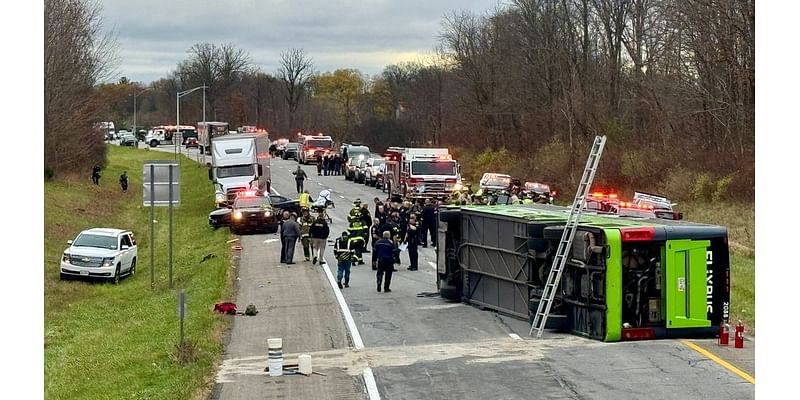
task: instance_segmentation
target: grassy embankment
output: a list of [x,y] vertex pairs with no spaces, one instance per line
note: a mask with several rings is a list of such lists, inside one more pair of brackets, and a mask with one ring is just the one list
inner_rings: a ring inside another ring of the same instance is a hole
[[[142,165],[144,160],[173,158],[172,154],[110,146],[108,155],[109,165],[102,173],[101,187],[92,185],[89,172],[45,183],[45,396],[51,399],[122,399],[181,399],[205,397],[213,381],[214,363],[222,355],[225,318],[212,312],[213,304],[230,295],[228,230],[211,231],[207,224],[207,214],[214,199],[205,168],[184,158],[182,165],[181,205],[174,209],[173,220],[173,289],[168,288],[168,220],[166,207],[156,208],[155,290],[150,290],[149,209],[142,206]],[[137,275],[122,280],[120,285],[74,281],[59,281],[59,260],[68,240],[82,230],[91,227],[117,227],[132,230],[138,239]],[[186,339],[192,343],[190,352],[180,352],[195,359],[190,362],[178,362],[176,345],[180,334],[176,311],[177,295],[182,288],[187,294]],[[116,180],[124,169],[128,171],[130,185],[127,193],[122,193]],[[217,256],[200,263],[206,253]]]
[[748,334],[755,335],[755,203],[686,203],[678,206],[684,213],[686,219],[690,221],[722,225],[728,227],[731,271],[731,306],[730,321],[742,320]]

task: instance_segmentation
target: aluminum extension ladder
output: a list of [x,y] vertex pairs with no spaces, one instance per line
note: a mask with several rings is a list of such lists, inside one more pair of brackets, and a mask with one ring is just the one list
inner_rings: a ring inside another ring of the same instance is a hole
[[557,249],[549,275],[530,330],[529,335],[533,335],[534,330],[538,331],[535,338],[540,338],[544,329],[562,275],[563,269],[567,261],[567,256],[576,232],[577,224],[586,202],[586,197],[590,190],[606,140],[606,136],[596,136],[594,141],[582,176],[580,185],[576,193],[574,201]]

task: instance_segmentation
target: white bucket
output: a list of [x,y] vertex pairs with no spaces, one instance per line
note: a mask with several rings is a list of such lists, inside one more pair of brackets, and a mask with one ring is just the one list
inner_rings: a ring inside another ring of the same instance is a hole
[[299,371],[301,374],[308,375],[312,374],[312,359],[311,355],[307,354],[303,354],[298,356],[298,361]]
[[269,376],[282,376],[283,367],[282,346],[282,338],[271,338],[267,340],[268,346],[268,356]]

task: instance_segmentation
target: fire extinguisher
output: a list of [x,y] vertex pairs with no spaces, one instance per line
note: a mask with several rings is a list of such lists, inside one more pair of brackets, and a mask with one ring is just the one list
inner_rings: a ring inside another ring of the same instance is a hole
[[719,341],[719,345],[727,346],[729,343],[729,324],[725,321],[723,320],[720,325]]
[[744,327],[741,320],[739,320],[735,328],[735,348],[743,348],[743,337]]

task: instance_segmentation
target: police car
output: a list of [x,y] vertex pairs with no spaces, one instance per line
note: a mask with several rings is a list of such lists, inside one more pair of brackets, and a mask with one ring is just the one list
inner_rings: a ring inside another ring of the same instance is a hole
[[274,233],[278,231],[278,225],[277,212],[273,206],[270,197],[261,195],[254,191],[247,191],[239,194],[236,198],[231,209],[230,228],[232,233],[237,234],[246,231],[265,231],[269,233]]

